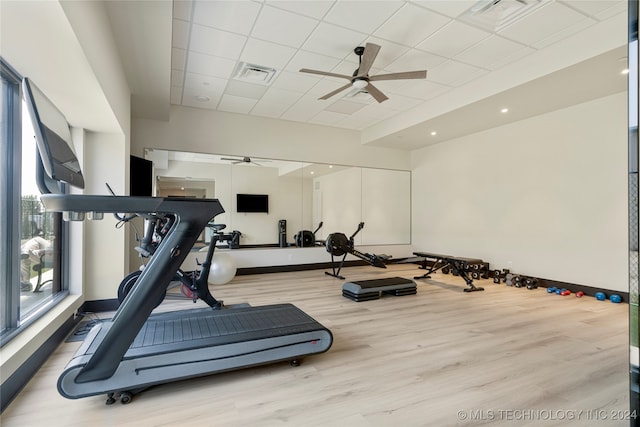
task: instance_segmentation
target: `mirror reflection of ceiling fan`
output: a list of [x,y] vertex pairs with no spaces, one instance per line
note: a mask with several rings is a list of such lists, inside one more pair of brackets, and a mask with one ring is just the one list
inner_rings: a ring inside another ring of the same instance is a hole
[[[262,166],[262,164],[257,162],[257,161],[252,160],[249,156],[245,156],[241,158],[238,158],[221,157],[221,160],[228,161],[229,161],[233,164],[252,164],[258,166]],[[269,160],[259,159],[260,162],[269,162]]]
[[366,43],[365,47],[360,46],[355,48],[354,51],[359,57],[359,66],[354,72],[352,76],[308,69],[304,68],[299,70],[301,72],[346,79],[350,82],[318,99],[325,100],[350,87],[369,93],[379,104],[389,98],[373,85],[372,81],[411,79],[422,79],[426,78],[427,72],[426,70],[402,72],[369,76],[369,72],[376,58],[381,47],[372,43]]

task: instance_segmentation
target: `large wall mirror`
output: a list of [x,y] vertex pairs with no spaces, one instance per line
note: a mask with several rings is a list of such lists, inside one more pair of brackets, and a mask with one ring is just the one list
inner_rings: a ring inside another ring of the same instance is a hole
[[[154,195],[168,197],[195,197],[218,198],[227,212],[216,217],[216,222],[227,224],[227,231],[237,230],[241,232],[240,247],[273,246],[295,246],[295,234],[304,230],[314,232],[322,222],[315,236],[317,240],[323,240],[332,232],[341,232],[349,236],[356,230],[359,223],[364,221],[365,227],[355,238],[356,245],[410,244],[411,238],[411,182],[410,171],[404,171],[289,161],[272,159],[147,149],[144,158],[153,161]],[[286,224],[284,234],[282,224]]]

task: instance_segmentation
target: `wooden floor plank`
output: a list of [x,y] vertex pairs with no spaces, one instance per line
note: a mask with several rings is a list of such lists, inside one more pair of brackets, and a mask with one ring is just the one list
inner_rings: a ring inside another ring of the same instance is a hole
[[[130,405],[105,406],[103,396],[68,401],[57,393],[56,380],[80,343],[63,343],[0,417],[2,426],[175,426],[411,426],[512,425],[519,413],[518,425],[627,425],[613,420],[587,420],[587,411],[624,411],[628,409],[628,306],[586,298],[564,297],[547,294],[544,289],[528,290],[493,284],[490,280],[477,280],[484,292],[465,293],[462,278],[435,273],[432,279],[418,281],[418,294],[356,303],[341,296],[342,281],[326,276],[321,270],[236,277],[231,283],[212,287],[213,294],[227,304],[249,303],[256,305],[292,302],[331,330],[335,341],[329,352],[307,358],[296,369],[283,362],[157,386],[135,397]],[[410,278],[422,272],[413,264],[398,264],[383,270],[367,267],[352,267],[342,270],[349,281],[398,276]],[[190,301],[166,300],[157,310],[172,310],[195,306]],[[565,419],[543,419],[554,411]]]

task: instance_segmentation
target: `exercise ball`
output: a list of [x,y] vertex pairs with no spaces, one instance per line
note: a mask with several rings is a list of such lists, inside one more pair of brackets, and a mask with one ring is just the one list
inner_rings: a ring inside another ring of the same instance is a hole
[[212,263],[208,277],[208,283],[210,284],[219,285],[227,283],[235,277],[237,269],[233,257],[228,253],[216,251],[213,257]]

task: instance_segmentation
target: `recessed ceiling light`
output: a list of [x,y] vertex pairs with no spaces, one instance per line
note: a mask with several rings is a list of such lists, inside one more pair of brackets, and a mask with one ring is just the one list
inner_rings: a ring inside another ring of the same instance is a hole
[[622,69],[621,74],[625,75],[629,73],[629,69],[627,68],[623,70]]
[[329,165],[330,170],[332,167],[333,169],[333,165]]
[[503,108],[499,111],[502,113],[506,113],[510,110],[507,108]]
[[198,101],[203,102],[207,102],[211,99],[209,97],[202,95],[196,95],[195,98]]
[[433,136],[437,135],[437,132],[436,131],[432,131],[431,134],[431,136]]
[[313,171],[311,171],[310,174],[313,175],[316,173]]

